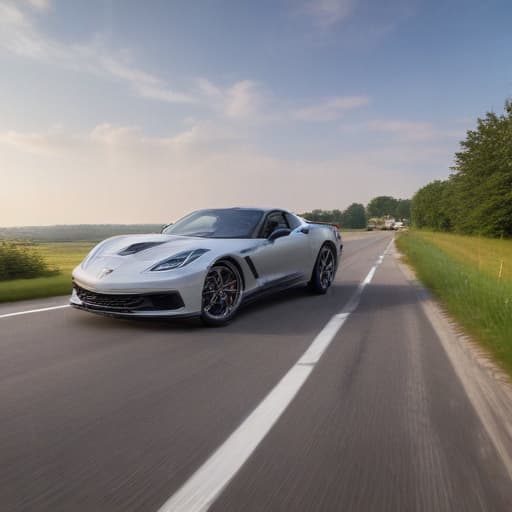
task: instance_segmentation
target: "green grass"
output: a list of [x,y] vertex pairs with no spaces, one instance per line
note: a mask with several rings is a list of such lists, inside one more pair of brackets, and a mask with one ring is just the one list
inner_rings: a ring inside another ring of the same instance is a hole
[[415,231],[414,234],[429,242],[434,244],[459,262],[466,263],[485,273],[490,277],[498,278],[501,269],[501,278],[508,281],[512,281],[512,240],[492,239],[487,238],[426,231]]
[[19,279],[0,282],[0,302],[4,302],[47,297],[70,294],[71,290],[71,271],[85,256],[95,244],[94,242],[64,242],[62,243],[42,243],[36,245],[36,249],[45,259],[51,268],[55,267],[59,269],[59,274],[49,277],[42,277],[26,279]]
[[[398,236],[397,245],[422,282],[431,289],[447,310],[467,332],[492,354],[497,362],[512,376],[512,275],[509,270],[512,266],[512,240],[499,240],[426,232],[411,231]],[[499,267],[503,260],[502,275],[498,279]]]

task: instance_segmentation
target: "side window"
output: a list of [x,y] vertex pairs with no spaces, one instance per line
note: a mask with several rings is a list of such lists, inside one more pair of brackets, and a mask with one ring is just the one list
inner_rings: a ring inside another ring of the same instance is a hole
[[265,222],[262,232],[261,237],[264,238],[268,238],[273,231],[280,228],[289,228],[288,224],[282,212],[271,212],[268,216]]
[[291,229],[293,230],[297,228],[301,223],[299,219],[296,216],[286,212],[285,215],[287,221],[290,228]]

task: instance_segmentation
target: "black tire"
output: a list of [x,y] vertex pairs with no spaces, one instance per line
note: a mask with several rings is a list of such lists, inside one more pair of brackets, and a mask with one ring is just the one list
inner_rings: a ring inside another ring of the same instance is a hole
[[200,318],[205,325],[212,326],[221,326],[227,324],[235,315],[240,305],[242,294],[242,277],[239,270],[236,265],[226,260],[222,260],[215,263],[209,270],[205,278],[202,294],[202,308]]
[[324,244],[321,248],[318,254],[312,274],[312,275],[309,285],[310,290],[314,293],[319,294],[325,294],[331,285],[334,279],[336,271],[336,254],[333,248],[328,244]]

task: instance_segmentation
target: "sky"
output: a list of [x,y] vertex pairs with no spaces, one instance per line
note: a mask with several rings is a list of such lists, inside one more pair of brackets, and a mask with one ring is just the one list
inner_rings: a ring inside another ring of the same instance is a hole
[[447,177],[464,134],[490,109],[501,113],[505,99],[512,96],[512,3],[508,0],[192,0],[82,0],[0,0],[0,226],[88,223],[166,223],[198,208],[234,206],[277,206],[300,212],[316,208],[343,209],[353,202],[366,203],[378,194],[407,198],[429,181]]

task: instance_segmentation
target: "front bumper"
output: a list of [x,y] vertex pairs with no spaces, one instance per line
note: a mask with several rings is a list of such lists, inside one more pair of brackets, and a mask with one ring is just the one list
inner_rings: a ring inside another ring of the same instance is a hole
[[73,293],[70,301],[72,306],[94,312],[116,315],[165,316],[178,313],[183,311],[185,306],[179,292],[128,294],[107,294],[94,292],[81,287],[74,283],[73,288]]
[[141,279],[130,282],[120,279],[102,279],[89,275],[78,267],[73,273],[73,289],[69,304],[76,308],[88,311],[112,316],[133,317],[186,317],[199,315],[201,311],[202,292],[205,270],[191,273],[179,272],[173,272],[172,278],[152,281]]

